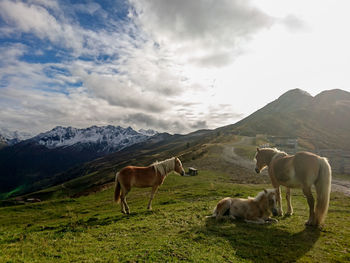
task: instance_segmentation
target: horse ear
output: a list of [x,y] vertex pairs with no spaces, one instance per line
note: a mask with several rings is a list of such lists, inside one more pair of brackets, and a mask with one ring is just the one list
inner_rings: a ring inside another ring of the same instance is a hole
[[264,193],[267,194],[267,190],[265,189],[264,188]]
[[260,150],[258,146],[257,148],[257,152],[260,152]]

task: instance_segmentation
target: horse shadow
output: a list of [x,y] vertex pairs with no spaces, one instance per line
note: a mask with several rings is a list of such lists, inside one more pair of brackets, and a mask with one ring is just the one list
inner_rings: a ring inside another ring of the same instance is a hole
[[305,227],[302,231],[294,233],[287,231],[285,226],[278,226],[277,224],[265,225],[261,225],[249,224],[241,221],[217,222],[214,220],[210,219],[203,225],[194,230],[197,233],[228,240],[234,251],[232,251],[236,256],[246,260],[251,260],[254,262],[294,262],[296,261],[310,251],[319,238],[321,230],[317,228],[309,227]]

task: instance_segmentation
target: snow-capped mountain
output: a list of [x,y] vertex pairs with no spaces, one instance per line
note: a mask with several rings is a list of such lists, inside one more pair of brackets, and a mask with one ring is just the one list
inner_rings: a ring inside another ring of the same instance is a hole
[[146,129],[148,130],[142,129],[141,128],[138,132],[144,135],[149,136],[153,136],[157,134],[158,134],[158,132],[151,129]]
[[31,134],[24,132],[15,131],[11,131],[5,128],[0,128],[0,142],[9,145],[13,145],[18,143],[21,141],[31,138],[32,136]]
[[[33,191],[50,184],[66,181],[84,174],[77,174],[67,177],[61,174],[63,172],[76,166],[103,156],[123,150],[127,151],[128,146],[138,147],[136,144],[145,142],[152,139],[160,140],[157,136],[150,136],[157,133],[153,131],[145,131],[137,132],[130,127],[126,128],[111,126],[98,127],[94,126],[84,129],[58,126],[50,131],[42,133],[36,136],[18,143],[9,147],[3,147],[6,143],[0,144],[0,193],[12,191],[22,184],[27,185],[25,191]],[[42,180],[42,185],[37,181]]]
[[35,136],[32,140],[39,144],[51,149],[62,147],[76,147],[80,148],[85,147],[93,147],[98,152],[108,153],[118,151],[133,144],[145,141],[151,136],[157,134],[157,132],[150,130],[141,130],[138,132],[132,129],[131,127],[125,128],[118,126],[117,127],[109,125],[101,127],[93,126],[85,129],[81,129],[70,127],[64,127],[58,126],[52,130]]
[[5,137],[3,137],[0,133],[0,144],[5,144],[6,146],[7,142],[7,141]]

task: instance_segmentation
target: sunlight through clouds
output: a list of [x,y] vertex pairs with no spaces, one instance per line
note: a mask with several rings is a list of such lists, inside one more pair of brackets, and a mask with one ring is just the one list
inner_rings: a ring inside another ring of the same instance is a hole
[[[341,77],[348,64],[339,55],[348,56],[345,43],[339,42],[337,51],[333,43],[320,44],[314,49],[316,41],[322,41],[321,33],[315,21],[320,21],[322,11],[312,10],[316,2],[305,4],[306,10],[302,9],[303,3],[284,0],[290,10],[270,0],[258,1],[223,0],[217,1],[154,0],[82,1],[45,1],[39,0],[17,1],[5,0],[0,2],[0,126],[8,129],[38,133],[60,125],[81,128],[93,125],[132,125],[135,129],[146,128],[174,133],[184,133],[203,128],[214,128],[233,123],[277,97],[289,88],[297,88],[319,90],[314,86],[321,82],[330,83],[330,79],[316,80],[315,76],[327,71],[335,77]],[[323,48],[326,60],[331,61],[338,72],[330,72],[326,64],[314,63]],[[340,40],[340,32],[331,32],[324,21],[325,28],[332,38]],[[265,87],[269,90],[263,100],[259,99],[265,91],[260,87]],[[300,63],[300,57],[310,57],[309,61]],[[334,58],[328,49],[336,52],[339,57]],[[332,10],[333,6],[327,2],[327,9]]]

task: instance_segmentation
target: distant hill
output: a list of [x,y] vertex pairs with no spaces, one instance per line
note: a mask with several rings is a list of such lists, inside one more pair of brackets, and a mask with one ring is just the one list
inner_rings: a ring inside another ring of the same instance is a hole
[[350,92],[337,89],[322,92],[314,97],[302,90],[298,89],[294,89],[287,92],[274,101],[242,120],[232,125],[221,128],[221,130],[249,136],[254,136],[257,134],[264,134],[278,136],[285,136],[298,137],[309,147],[316,149],[326,149],[333,148],[346,150],[350,150]]
[[98,127],[94,126],[84,129],[78,129],[70,127],[62,127],[58,126],[52,130],[38,135],[30,139],[22,141],[16,144],[0,149],[0,193],[9,192],[24,192],[37,189],[34,185],[39,181],[51,178],[56,174],[64,171],[77,165],[111,153],[119,151],[134,144],[145,141],[157,133],[151,130],[138,132],[134,130],[130,127],[126,128],[111,126]]
[[[256,136],[256,134],[263,134],[275,136],[283,136],[298,137],[301,144],[309,149],[339,149],[350,150],[350,93],[342,90],[335,90],[325,91],[314,97],[298,88],[287,92],[274,101],[237,123],[213,130],[201,130],[185,135],[161,133],[156,134],[152,131],[144,130],[137,132],[143,136],[150,135],[147,139],[126,146],[113,153],[107,154],[110,148],[103,143],[99,145],[91,143],[90,138],[100,138],[96,141],[104,142],[104,138],[110,138],[109,134],[85,137],[86,148],[81,146],[84,144],[71,144],[82,134],[90,134],[91,131],[74,131],[68,129],[67,133],[61,133],[61,127],[56,128],[58,133],[53,132],[42,134],[36,138],[37,142],[34,146],[30,141],[20,143],[14,147],[8,147],[0,151],[0,169],[6,172],[14,174],[19,177],[11,177],[11,181],[20,182],[15,185],[7,185],[7,189],[15,190],[14,194],[21,194],[43,189],[38,193],[30,196],[39,196],[44,199],[54,196],[78,196],[100,188],[104,185],[113,181],[116,171],[127,164],[142,165],[147,165],[157,160],[161,160],[181,154],[184,162],[188,158],[201,158],[201,154],[206,154],[201,150],[205,144],[215,142],[219,137],[221,145],[236,135]],[[35,169],[23,160],[31,160],[38,165]],[[0,186],[9,179],[0,174]],[[11,158],[14,165],[6,166],[6,158]],[[11,149],[10,154],[6,153],[5,149]],[[38,173],[38,167],[45,173]]]

